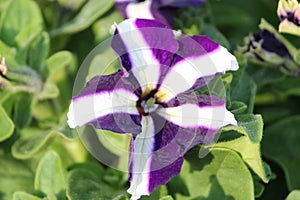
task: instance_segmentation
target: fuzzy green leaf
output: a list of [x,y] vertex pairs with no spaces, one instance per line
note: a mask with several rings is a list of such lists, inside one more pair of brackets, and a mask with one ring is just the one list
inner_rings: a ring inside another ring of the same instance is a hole
[[25,192],[17,191],[19,192],[15,192],[13,195],[13,200],[40,200],[42,199],[38,197],[27,193]]
[[105,13],[113,6],[114,2],[113,0],[102,1],[96,0],[89,0],[82,8],[80,11],[73,19],[57,29],[54,30],[50,32],[50,36],[55,36],[65,34],[69,34],[78,32],[83,30],[91,25],[94,21]]
[[17,128],[22,129],[26,127],[30,123],[32,116],[31,117],[31,112],[32,98],[31,94],[27,93],[18,93],[16,96],[16,98],[14,106],[14,115],[13,120]]
[[37,30],[40,30],[43,25],[43,20],[42,15],[38,6],[35,1],[31,0],[12,0],[6,9],[1,18],[0,27],[0,36],[7,44],[11,46],[15,45],[15,39],[17,35],[23,31],[22,38],[26,38],[25,35],[28,37],[29,36],[37,33]]
[[13,133],[14,127],[14,125],[12,121],[9,117],[4,109],[0,106],[0,137],[0,142],[5,140],[9,138]]
[[233,114],[237,115],[235,114],[240,114],[244,112],[247,108],[247,105],[245,103],[238,101],[235,101],[231,102],[231,104],[230,110]]
[[49,151],[44,156],[39,163],[37,169],[34,184],[35,190],[42,192],[45,194],[49,194],[53,193],[54,194],[62,199],[65,195],[65,184],[64,171],[62,165],[61,160],[58,154],[54,151]]
[[37,71],[44,75],[46,74],[46,72],[45,61],[49,53],[50,43],[49,35],[45,32],[44,32],[36,38],[30,46],[28,54],[28,62],[29,66],[33,68]]
[[33,157],[36,154],[41,152],[45,146],[45,145],[49,144],[49,142],[57,136],[61,136],[64,138],[75,138],[76,134],[75,133],[72,137],[71,134],[73,133],[69,133],[66,131],[63,133],[59,131],[49,130],[51,131],[45,131],[40,129],[34,128],[25,128],[21,133],[21,138],[16,141],[13,145],[12,148],[12,155],[17,158],[20,159],[25,159]]
[[117,10],[113,10],[113,11],[108,13],[108,15],[103,16],[101,19],[94,23],[93,27],[93,31],[95,35],[97,43],[98,42],[100,42],[111,36],[111,27],[113,22],[118,23],[119,23],[122,21],[122,17],[118,11]]
[[290,193],[287,197],[286,200],[299,200],[300,198],[300,190],[294,190],[291,192]]
[[262,119],[260,115],[255,115],[247,114],[249,115],[244,115],[237,117],[238,122],[238,126],[227,126],[222,129],[222,134],[231,134],[237,132],[244,135],[233,140],[219,142],[213,146],[218,147],[227,148],[235,151],[239,153],[243,159],[249,166],[264,182],[268,182],[271,174],[270,170],[267,168],[262,160],[260,150],[260,142],[262,138],[263,127],[263,123]]
[[12,196],[15,191],[20,191],[33,192],[33,179],[34,175],[33,173],[26,164],[22,161],[16,160],[9,156],[4,155],[0,155],[1,164],[0,171],[0,199],[7,200],[11,200]]
[[101,174],[94,172],[94,171],[81,168],[82,169],[77,169],[71,170],[69,174],[68,173],[67,190],[67,195],[69,199],[75,200],[90,199],[88,200],[108,199],[112,199],[115,197],[119,196],[121,194],[125,194],[125,191],[119,191],[109,186],[105,183],[102,180]]
[[[250,172],[239,155],[233,151],[221,148],[214,148],[207,156],[201,159],[198,158],[198,149],[195,149],[186,155],[186,159],[183,165],[180,175],[176,177],[168,184],[169,191],[175,195],[176,199],[184,200],[189,199],[204,199],[208,200],[223,199],[237,199],[250,200],[254,199],[254,192],[252,176]],[[181,185],[178,185],[178,179],[181,179]]]
[[255,93],[256,95],[256,85],[253,79],[245,72],[243,72],[238,83],[234,89],[232,91],[231,98],[232,96],[232,101],[239,101],[243,102],[247,105],[248,105],[247,113],[251,113],[253,112]]

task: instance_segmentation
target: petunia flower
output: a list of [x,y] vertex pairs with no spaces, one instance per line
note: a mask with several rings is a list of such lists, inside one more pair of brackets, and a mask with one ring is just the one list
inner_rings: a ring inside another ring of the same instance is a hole
[[253,34],[245,38],[245,45],[239,49],[248,59],[256,63],[273,67],[280,69],[284,73],[295,76],[300,76],[300,66],[295,60],[293,56],[297,50],[283,37],[269,24],[264,20],[262,20],[259,26],[261,30],[257,33]]
[[278,17],[280,18],[281,22],[279,26],[279,32],[287,33],[296,35],[300,36],[300,4],[296,1],[298,0],[279,0],[278,4],[277,13]]
[[228,70],[238,70],[238,64],[234,56],[223,47],[205,36],[183,36],[176,38],[171,30],[165,25],[155,20],[137,19],[128,19],[117,25],[115,34],[112,39],[111,45],[120,59],[122,69],[110,75],[97,76],[90,80],[77,96],[72,99],[68,114],[68,123],[71,128],[88,124],[100,129],[110,130],[120,134],[131,133],[132,137],[129,152],[129,173],[130,187],[127,191],[132,195],[131,200],[139,199],[143,195],[148,195],[159,186],[167,183],[171,178],[179,173],[183,162],[183,155],[197,144],[213,142],[217,131],[222,127],[228,124],[237,124],[233,114],[226,109],[225,101],[215,96],[211,96],[195,93],[217,74],[224,73]]
[[188,7],[188,6],[192,7],[201,6],[204,2],[204,0],[146,0],[142,1],[138,0],[115,0],[115,4],[117,8],[120,12],[124,18],[134,18],[151,19],[155,19],[161,22],[170,26],[174,26],[174,19],[177,9],[181,7]]

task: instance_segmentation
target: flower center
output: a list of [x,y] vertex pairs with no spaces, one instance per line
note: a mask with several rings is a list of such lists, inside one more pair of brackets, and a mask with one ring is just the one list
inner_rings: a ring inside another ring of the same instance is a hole
[[157,92],[157,90],[156,89],[142,95],[141,98],[137,101],[136,105],[140,115],[146,116],[150,114],[148,113],[154,112],[160,105],[157,101],[155,97],[154,96]]
[[145,101],[145,100],[141,102],[141,106],[143,107],[145,114],[148,114],[154,111],[158,108],[159,105],[155,103],[155,98],[151,98],[149,99]]

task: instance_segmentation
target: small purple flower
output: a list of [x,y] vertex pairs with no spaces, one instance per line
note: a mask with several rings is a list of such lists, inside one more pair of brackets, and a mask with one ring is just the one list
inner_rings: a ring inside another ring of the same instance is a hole
[[130,146],[129,173],[130,187],[127,191],[132,195],[131,200],[139,199],[143,195],[148,195],[159,186],[167,183],[171,178],[179,173],[183,162],[183,157],[186,152],[197,144],[213,142],[217,131],[222,127],[228,124],[237,124],[233,114],[227,110],[224,101],[214,96],[202,95],[195,93],[217,74],[230,70],[238,70],[238,64],[234,56],[223,47],[205,36],[183,36],[176,38],[171,30],[165,25],[155,20],[137,19],[128,19],[117,25],[116,30],[111,42],[112,47],[120,58],[122,69],[110,75],[97,76],[90,80],[77,96],[73,98],[68,115],[68,123],[71,128],[88,124],[100,129],[110,130],[119,133],[129,133],[133,135]]
[[116,6],[123,16],[125,18],[132,18],[151,19],[155,19],[161,22],[170,26],[174,26],[174,19],[177,9],[181,7],[188,7],[188,6],[192,7],[201,6],[204,2],[204,0],[146,0],[142,1],[136,0],[115,0]]

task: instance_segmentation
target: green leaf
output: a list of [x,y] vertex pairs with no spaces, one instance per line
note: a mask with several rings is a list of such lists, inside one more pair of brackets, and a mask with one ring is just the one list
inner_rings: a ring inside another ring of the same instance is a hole
[[297,77],[285,77],[275,83],[272,84],[272,89],[280,95],[291,95],[300,96],[300,89],[299,78]]
[[261,196],[263,194],[265,187],[261,182],[260,178],[258,176],[254,175],[253,178],[254,184],[255,194],[255,198],[257,198]]
[[111,36],[111,27],[115,21],[117,24],[121,22],[123,18],[117,10],[113,10],[106,15],[102,17],[101,18],[101,19],[94,23],[93,27],[93,31],[95,35],[97,43],[101,42],[110,36]]
[[118,196],[112,199],[113,200],[129,200],[129,198],[125,195],[118,195]]
[[202,24],[201,35],[206,35],[210,37],[213,40],[217,42],[221,45],[228,49],[230,49],[230,44],[226,38],[214,25],[206,23],[204,23]]
[[162,197],[158,200],[175,200],[171,197],[173,196],[167,195],[169,196]]
[[40,200],[42,199],[38,197],[27,193],[26,192],[18,191],[19,192],[15,192],[13,195],[13,200]]
[[33,186],[33,179],[34,175],[33,173],[26,164],[22,161],[16,160],[9,156],[4,155],[0,155],[1,164],[0,171],[0,199],[7,200],[11,200],[12,196],[15,191],[25,191],[30,193],[34,191]]
[[64,171],[62,165],[61,160],[58,154],[54,151],[48,151],[44,156],[39,163],[36,172],[34,183],[35,190],[42,192],[45,194],[49,194],[53,193],[54,194],[62,200],[65,196],[65,184]]
[[[239,155],[235,152],[227,149],[219,148],[214,148],[207,156],[201,159],[198,158],[198,149],[193,150],[185,156],[186,159],[183,165],[180,175],[178,176],[182,181],[183,186],[177,185],[176,179],[169,182],[168,187],[169,192],[174,194],[176,199],[184,200],[197,199],[205,200],[226,199],[237,199],[250,200],[254,199],[254,192],[252,176],[250,172]],[[182,191],[182,187],[186,188],[184,193]]]
[[34,34],[39,30],[40,30],[43,25],[43,21],[42,16],[40,10],[35,1],[31,0],[11,0],[10,3],[1,17],[0,28],[0,38],[2,38],[5,43],[11,46],[15,45],[15,38],[19,33],[23,32],[22,38],[26,38],[25,35],[28,36]]
[[109,40],[105,40],[105,41],[101,43],[101,46],[98,46],[96,50],[97,50],[95,57],[91,60],[91,65],[90,63],[88,74],[86,78],[87,81],[91,79],[96,75],[102,75],[114,73],[116,70],[120,68],[119,63],[119,61],[115,55],[115,54],[112,48],[111,49],[109,44],[110,42]]
[[32,25],[25,28],[21,31],[18,34],[15,38],[15,42],[19,50],[18,55],[17,55],[20,61],[22,61],[22,57],[24,60],[27,52],[27,49],[33,41],[39,37],[42,33],[42,27],[36,27],[36,25]]
[[242,74],[238,83],[234,89],[232,91],[231,98],[232,96],[232,101],[239,101],[243,102],[248,106],[247,113],[251,113],[253,112],[255,93],[256,95],[256,85],[254,81],[246,72],[242,72]]
[[[38,94],[38,96],[39,100],[52,99],[53,99],[59,96],[59,87],[58,89],[57,85],[50,81],[46,82],[43,86],[43,89],[41,93]],[[39,113],[42,114],[44,113]]]
[[300,190],[294,190],[291,192],[290,193],[287,197],[286,200],[299,200],[300,198]]
[[45,61],[49,53],[50,43],[49,35],[45,32],[44,32],[36,38],[30,46],[28,54],[28,63],[30,67],[31,67],[40,73],[44,75],[45,75],[46,71],[45,65]]
[[12,121],[9,117],[4,109],[0,106],[0,137],[0,142],[1,142],[9,138],[13,133],[14,129],[14,125]]
[[300,64],[300,49],[298,49],[294,57],[295,61],[299,66]]
[[229,126],[222,128],[223,133],[229,131],[234,131],[245,135],[229,141],[219,142],[212,147],[218,147],[227,148],[235,151],[239,153],[243,159],[247,164],[264,182],[268,182],[271,174],[270,170],[267,168],[261,158],[260,147],[260,142],[262,138],[263,127],[263,123],[262,119],[260,115],[253,115],[249,114],[247,115],[237,116],[238,124],[240,126]]
[[113,0],[102,1],[96,0],[89,0],[82,8],[80,11],[73,19],[57,29],[54,30],[50,32],[51,37],[59,35],[75,33],[83,30],[90,26],[94,21],[105,13],[113,6],[114,2]]
[[100,174],[96,172],[81,168],[83,169],[75,169],[70,171],[68,175],[67,188],[67,195],[69,199],[74,200],[80,200],[87,199],[91,200],[106,199],[112,199],[122,194],[126,194],[126,192],[124,191],[120,191],[113,189],[115,188],[110,187],[102,181],[101,172]]
[[288,118],[283,119],[278,122],[273,124],[266,128],[263,141],[262,142],[262,150],[265,156],[270,159],[274,160],[276,162],[283,168],[287,182],[288,188],[291,190],[296,189],[300,187],[300,178],[299,180],[300,175],[299,171],[300,161],[300,154],[299,156],[300,148],[300,137],[299,133],[300,127],[300,115],[295,115],[297,116],[292,116]]
[[[72,67],[73,59],[71,52],[67,51],[59,51],[47,59],[46,64],[48,71],[49,71],[48,80],[55,82],[57,82],[62,78],[61,74],[59,77],[59,73],[61,70],[65,70],[66,67]],[[69,68],[69,70],[72,70],[72,68]]]
[[[27,159],[33,157],[34,155],[43,151],[45,146],[52,142],[53,139],[58,136],[62,136],[64,139],[67,138],[72,138],[72,136],[66,131],[63,133],[59,131],[51,130],[47,131],[36,128],[27,128],[21,131],[21,138],[19,139],[13,144],[12,149],[12,155],[17,158],[20,159]],[[76,150],[78,151],[74,151],[74,153],[79,153],[80,149]],[[76,134],[74,134],[74,139],[76,136]],[[66,142],[64,141],[62,140],[62,142]]]
[[[236,117],[238,122],[238,126],[242,128],[245,132],[251,141],[255,143],[259,143],[261,141],[263,133],[263,120],[261,116],[261,115],[246,114],[244,115],[240,115]],[[242,133],[243,133],[243,131],[239,132]]]
[[0,56],[4,57],[7,65],[8,66],[13,70],[17,68],[17,63],[15,59],[17,52],[16,48],[10,47],[4,43],[4,42],[1,37],[0,40]]
[[14,106],[14,115],[13,120],[17,128],[21,129],[26,127],[27,126],[28,126],[31,120],[31,112],[32,98],[31,94],[27,93],[18,93],[16,96],[16,98]]
[[247,105],[245,103],[238,101],[233,101],[232,103],[231,101],[230,112],[231,112],[235,115],[243,113],[247,108]]
[[123,171],[127,170],[128,166],[128,156],[129,156],[128,152],[130,140],[130,136],[129,136],[125,134],[117,134],[113,132],[104,130],[95,130],[97,133],[99,141],[103,146],[104,148],[113,153],[113,154],[118,156],[118,163],[117,168],[122,170]]
[[142,200],[155,200],[160,199],[160,198],[165,196],[168,195],[168,191],[166,186],[164,185],[163,185],[159,187],[153,192],[148,196],[143,196],[139,199]]

